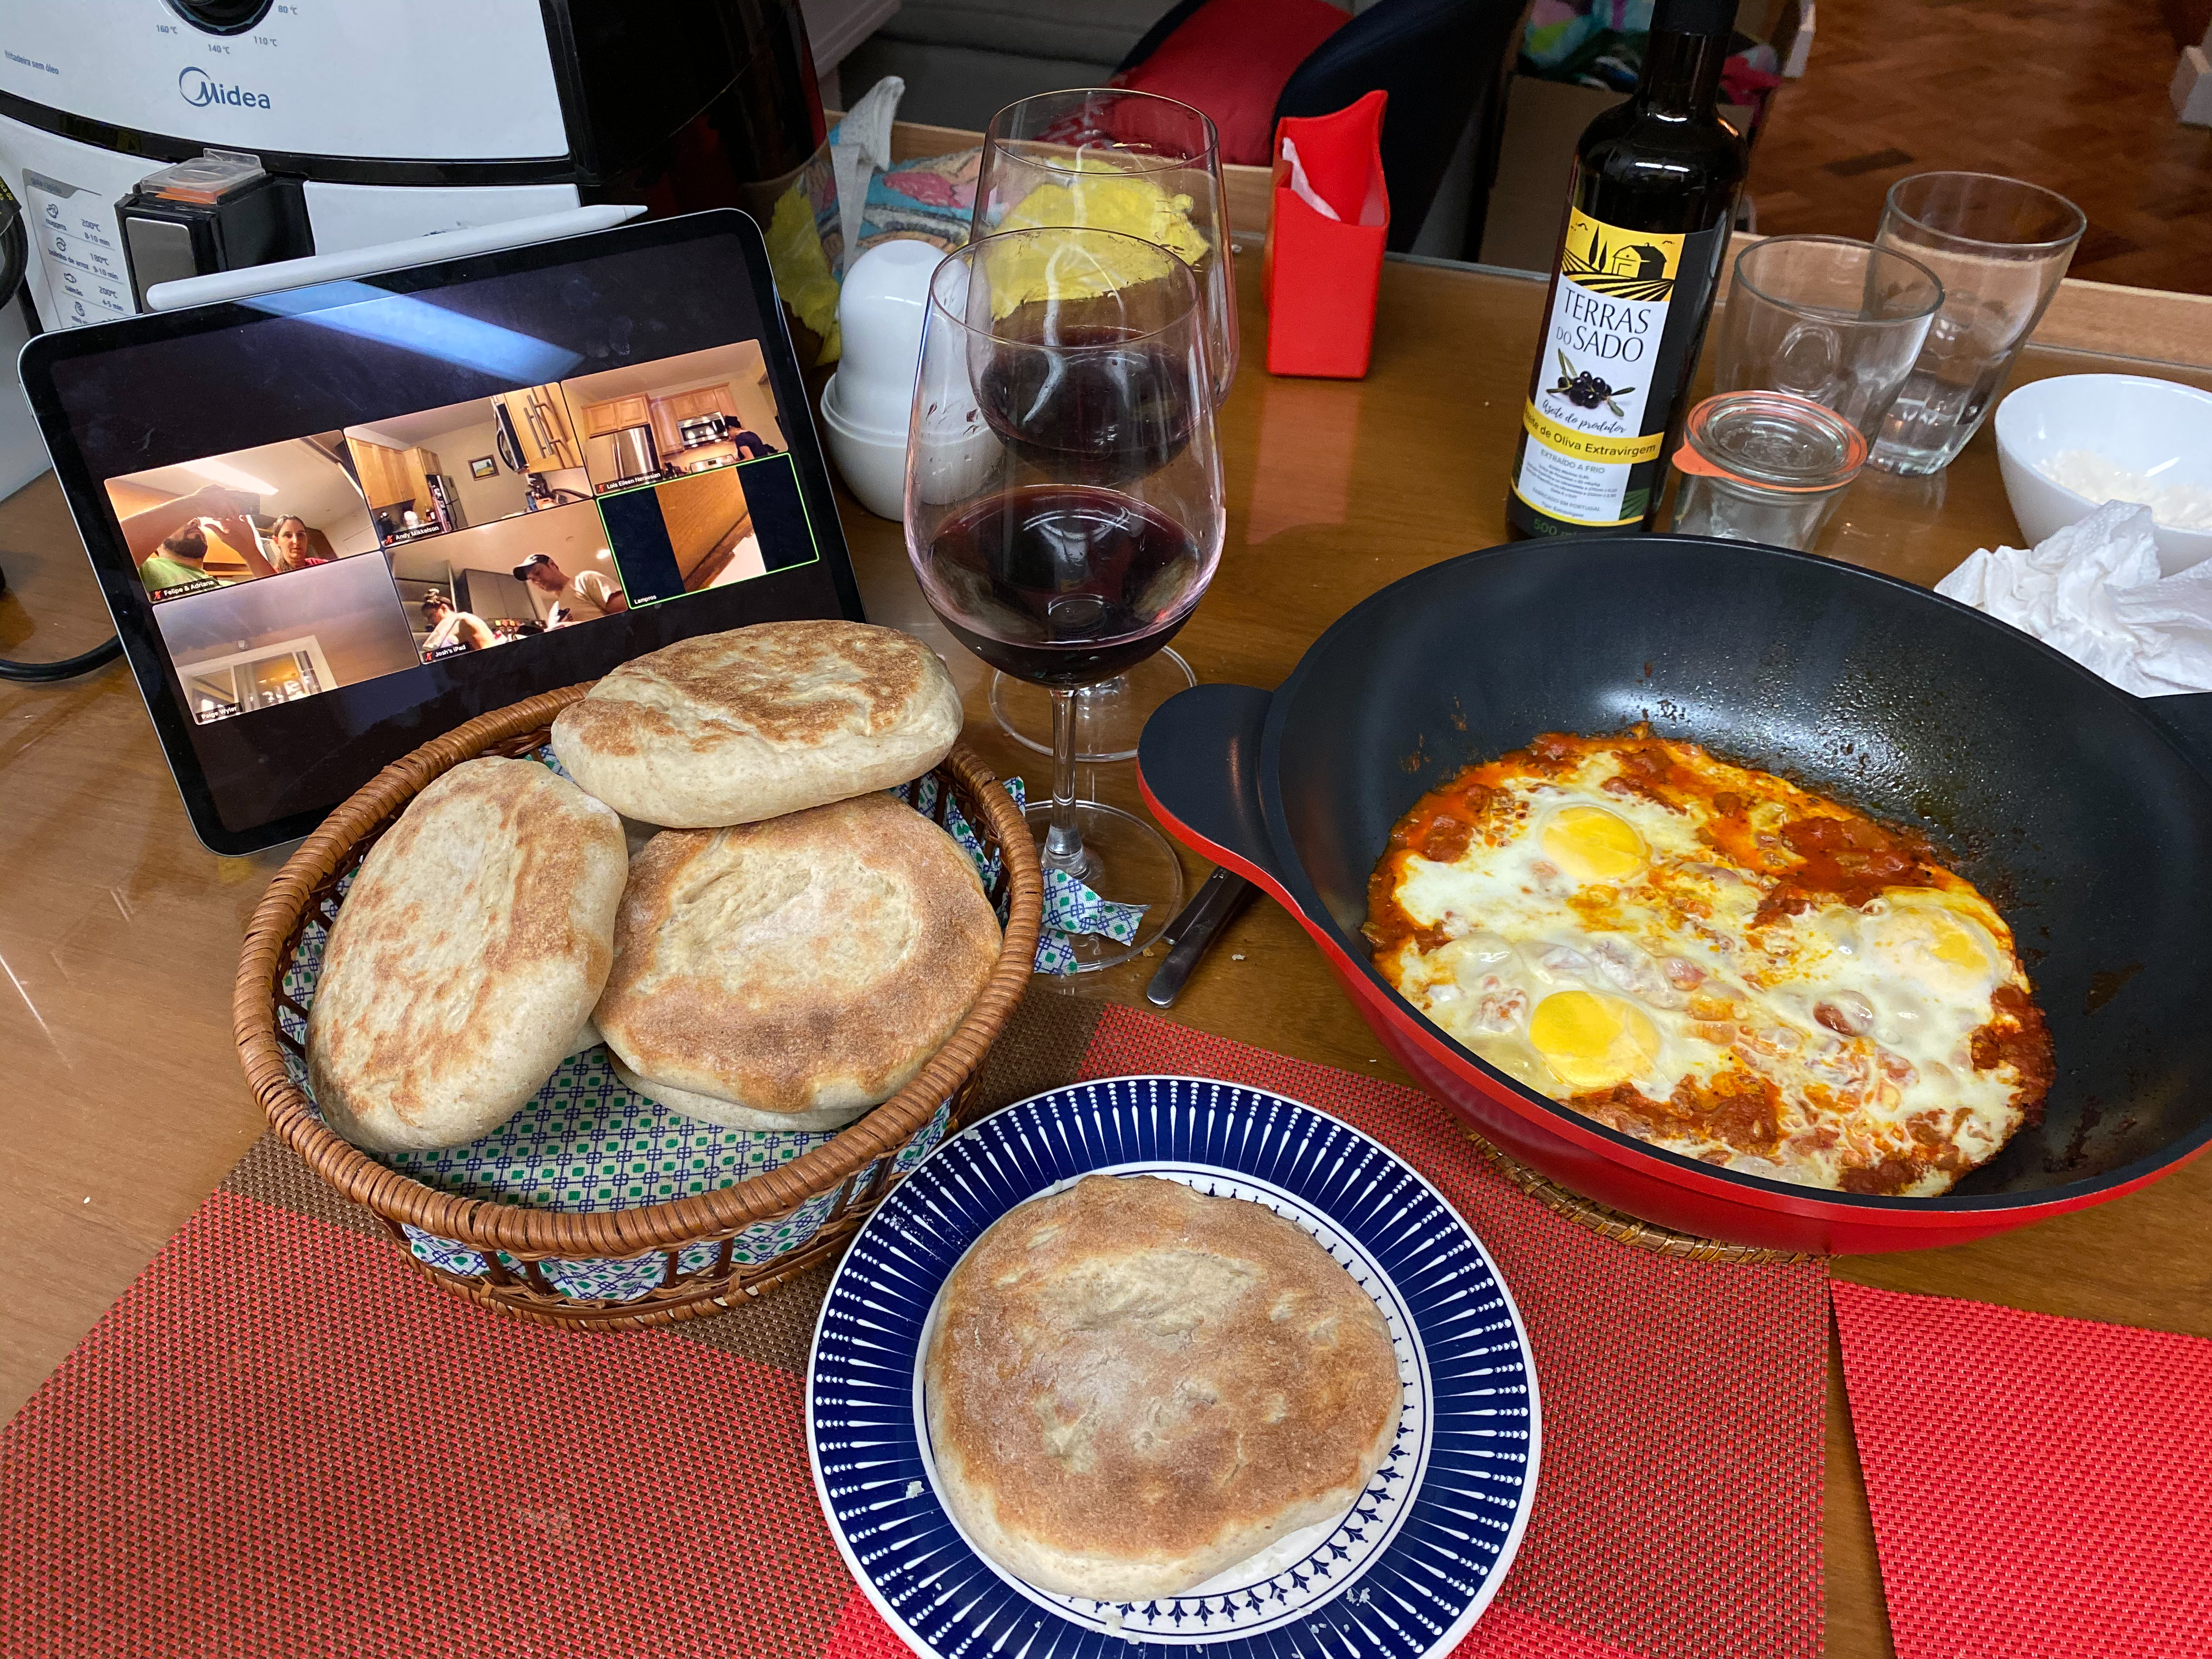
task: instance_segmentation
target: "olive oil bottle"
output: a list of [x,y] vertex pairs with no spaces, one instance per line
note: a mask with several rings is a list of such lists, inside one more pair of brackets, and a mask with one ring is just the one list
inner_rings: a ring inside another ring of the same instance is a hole
[[1664,485],[1666,464],[1680,433],[1748,159],[1742,139],[1717,113],[1718,91],[1736,0],[1656,0],[1638,87],[1627,102],[1598,115],[1579,139],[1563,234],[1510,477],[1508,522],[1516,536],[1637,532],[1649,528]]

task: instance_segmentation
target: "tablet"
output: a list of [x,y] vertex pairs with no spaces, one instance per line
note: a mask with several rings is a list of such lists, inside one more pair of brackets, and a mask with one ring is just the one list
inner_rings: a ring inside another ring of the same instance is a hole
[[758,228],[726,209],[228,303],[45,334],[23,349],[22,378],[196,832],[216,852],[241,854],[302,835],[387,763],[479,713],[601,674],[623,660],[684,636],[771,619],[861,616],[856,586]]

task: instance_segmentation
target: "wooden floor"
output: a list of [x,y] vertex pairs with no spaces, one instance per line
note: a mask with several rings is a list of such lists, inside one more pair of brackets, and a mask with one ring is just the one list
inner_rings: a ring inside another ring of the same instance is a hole
[[2212,294],[2212,130],[2179,125],[2166,94],[2179,55],[2149,0],[1819,0],[1816,37],[1805,78],[1784,83],[1755,148],[1748,184],[1761,232],[1813,231],[1871,237],[1889,186],[1913,172],[1951,168],[2003,173],[2042,185],[2073,199],[2090,221],[2069,275],[2104,282]]

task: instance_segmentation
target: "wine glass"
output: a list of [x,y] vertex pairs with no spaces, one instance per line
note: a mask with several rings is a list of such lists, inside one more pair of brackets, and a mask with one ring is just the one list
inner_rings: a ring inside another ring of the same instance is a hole
[[987,236],[946,257],[932,279],[910,428],[904,518],[908,552],[927,603],[963,645],[1003,674],[1043,688],[1050,698],[1054,740],[1051,798],[1027,809],[1046,872],[1066,871],[1108,902],[1146,907],[1136,936],[1123,945],[1097,933],[1072,938],[1079,970],[1108,967],[1140,951],[1171,919],[1183,896],[1177,854],[1149,823],[1112,806],[1076,798],[1075,694],[1161,651],[1190,616],[1218,562],[1224,532],[1224,498],[1200,289],[1190,269],[1167,250],[1139,238],[1087,228],[1054,228]]
[[[1225,398],[1238,362],[1237,313],[1216,129],[1203,112],[1171,99],[1128,89],[1091,88],[1047,93],[1018,100],[997,112],[985,137],[971,223],[971,236],[1048,225],[1086,225],[1139,235],[1169,246],[1191,265],[1201,286],[1215,405]],[[1079,690],[1076,702],[1079,759],[1092,763],[1132,759],[1145,722],[1162,702],[1196,682],[1186,660],[1166,648],[1130,670]],[[993,678],[989,703],[1002,728],[1027,747],[1050,753],[1052,708],[1042,690],[1001,673]]]

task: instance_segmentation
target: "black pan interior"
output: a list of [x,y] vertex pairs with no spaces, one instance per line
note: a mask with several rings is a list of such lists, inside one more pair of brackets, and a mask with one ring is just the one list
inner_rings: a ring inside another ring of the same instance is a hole
[[2212,1112],[2212,1021],[2203,1012],[2205,930],[2212,921],[2212,787],[2135,700],[2014,630],[1907,586],[1826,561],[1700,538],[1652,537],[1528,543],[1449,561],[1393,586],[1344,617],[1314,648],[1275,698],[1267,738],[1270,831],[1303,867],[1285,872],[1308,906],[1333,918],[1358,961],[1366,882],[1394,823],[1419,795],[1469,764],[1522,745],[1543,732],[1611,732],[1638,720],[1929,834],[2012,926],[2053,1033],[2058,1073],[2043,1120],[1955,1189],[1947,1204],[2117,1178],[2205,1135]]

